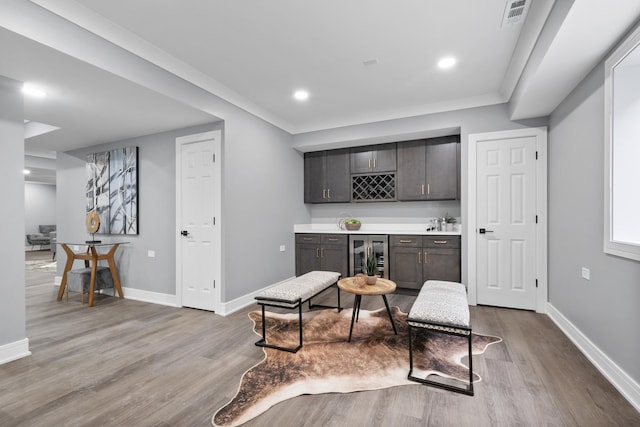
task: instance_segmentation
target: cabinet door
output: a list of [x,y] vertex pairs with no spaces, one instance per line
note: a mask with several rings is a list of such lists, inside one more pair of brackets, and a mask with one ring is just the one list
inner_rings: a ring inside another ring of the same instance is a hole
[[390,247],[390,279],[395,282],[398,287],[405,288],[418,289],[423,285],[423,280],[422,249],[418,247],[404,246]]
[[341,149],[337,150],[330,150],[325,152],[325,168],[324,173],[326,185],[326,197],[323,201],[329,203],[346,202],[350,202],[350,189],[351,185],[350,178],[350,155],[348,149]]
[[300,243],[296,245],[296,277],[311,271],[322,270],[320,252],[320,246],[316,244],[306,244]]
[[344,234],[321,234],[321,240],[322,244],[321,249],[321,256],[322,270],[339,272],[344,277],[348,277],[348,235]]
[[304,153],[304,203],[321,203],[326,200],[322,196],[326,196],[324,173],[324,152]]
[[346,245],[342,246],[326,245],[321,248],[322,270],[338,272],[344,277],[348,277],[348,249]]
[[400,143],[397,146],[397,200],[424,200],[426,192],[425,185],[426,187],[425,178],[426,174],[425,169],[425,143],[423,140]]
[[460,282],[461,278],[460,259],[460,249],[446,249],[424,248],[423,276],[424,280],[438,280]]
[[355,174],[360,173],[369,173],[373,171],[373,152],[370,146],[364,147],[357,147],[351,148],[350,153],[350,165],[351,173]]
[[458,173],[457,150],[457,143],[451,141],[451,137],[435,138],[426,142],[426,182],[427,186],[426,195],[426,199],[431,200],[446,200],[458,198]]
[[396,143],[390,144],[384,144],[375,146],[375,149],[373,153],[373,172],[392,172],[397,170],[397,162]]

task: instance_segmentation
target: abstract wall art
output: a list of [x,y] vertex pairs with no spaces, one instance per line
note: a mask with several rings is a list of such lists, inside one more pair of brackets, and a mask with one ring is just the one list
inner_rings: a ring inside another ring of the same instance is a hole
[[138,227],[137,206],[138,202],[137,181],[137,147],[127,147],[104,152],[89,154],[86,159],[87,182],[86,191],[87,204],[86,209],[88,213],[94,211],[100,216],[100,228],[97,233],[108,234],[138,234]]

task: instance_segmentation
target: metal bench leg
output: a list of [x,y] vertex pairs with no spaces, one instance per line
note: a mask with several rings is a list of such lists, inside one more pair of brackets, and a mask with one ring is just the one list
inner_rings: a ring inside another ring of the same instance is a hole
[[[435,387],[455,392],[472,396],[474,395],[473,382],[472,348],[472,337],[471,339],[472,332],[469,330],[468,341],[469,367],[469,383],[464,386],[466,387],[459,387],[444,383],[427,379],[429,378],[420,378],[413,375],[413,354],[412,331],[411,325],[409,323],[409,372],[407,377],[409,380]],[[462,336],[461,334],[449,333],[448,332],[432,330],[432,331],[445,334],[457,336]]]
[[294,348],[289,348],[267,343],[266,336],[266,323],[265,308],[265,304],[260,304],[262,308],[262,339],[254,343],[257,346],[264,347],[295,353],[301,348],[303,344],[302,325],[302,303],[299,303],[298,305],[299,317],[298,315],[299,325],[299,345]]

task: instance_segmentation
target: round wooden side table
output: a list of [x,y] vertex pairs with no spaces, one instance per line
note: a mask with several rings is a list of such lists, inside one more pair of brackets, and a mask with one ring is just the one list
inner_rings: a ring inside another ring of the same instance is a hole
[[386,295],[395,291],[397,285],[393,281],[379,277],[374,285],[366,285],[364,276],[358,276],[354,277],[349,277],[338,280],[339,289],[355,295],[354,305],[353,310],[348,341],[351,341],[354,322],[358,321],[362,295],[381,295],[384,302],[394,332],[397,336],[397,331],[392,317]]

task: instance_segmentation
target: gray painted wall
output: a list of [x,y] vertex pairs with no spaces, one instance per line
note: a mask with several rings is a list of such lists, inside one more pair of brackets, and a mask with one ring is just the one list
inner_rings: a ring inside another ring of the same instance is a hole
[[[39,232],[38,225],[56,224],[56,187],[52,185],[46,184],[33,183],[25,182],[24,186],[25,212],[25,233],[34,233]],[[26,235],[24,239],[28,249],[32,248],[26,241]]]
[[507,103],[492,106],[482,107],[359,125],[294,135],[294,147],[302,151],[313,151],[325,148],[339,148],[351,146],[364,145],[370,142],[397,141],[406,140],[407,135],[440,135],[451,134],[451,130],[460,132],[461,138],[461,200],[459,206],[454,202],[429,202],[380,203],[363,206],[355,204],[345,204],[326,206],[308,205],[314,222],[328,222],[341,211],[347,211],[368,218],[378,218],[389,217],[401,223],[413,222],[420,218],[436,216],[447,211],[453,216],[460,217],[463,230],[463,242],[461,250],[462,260],[462,281],[467,282],[467,252],[464,225],[466,221],[467,202],[468,138],[469,134],[533,127],[547,126],[546,118],[516,122],[510,120]]
[[3,183],[0,187],[0,222],[2,226],[2,245],[0,245],[0,270],[2,274],[0,306],[0,346],[22,340],[26,338],[25,316],[25,272],[24,267],[25,257],[23,249],[25,224],[24,215],[24,177],[23,173],[24,155],[23,95],[21,91],[22,83],[0,76],[0,141],[2,141],[2,154],[0,158],[0,169],[3,173]]
[[[292,149],[292,135],[240,110],[234,110],[225,115],[223,182],[223,272],[224,281],[223,301],[229,301],[293,276],[295,272],[295,258],[293,225],[300,222],[309,223],[310,216],[303,202],[303,155]],[[285,252],[279,252],[279,245],[285,245]]]
[[[604,190],[604,66],[601,62],[550,116],[548,185],[549,189],[549,302],[570,321],[599,348],[637,382],[640,382],[640,366],[637,362],[640,351],[640,336],[635,328],[640,322],[640,262],[605,254],[603,250]],[[582,266],[591,269],[591,280],[587,281],[580,276]]]

